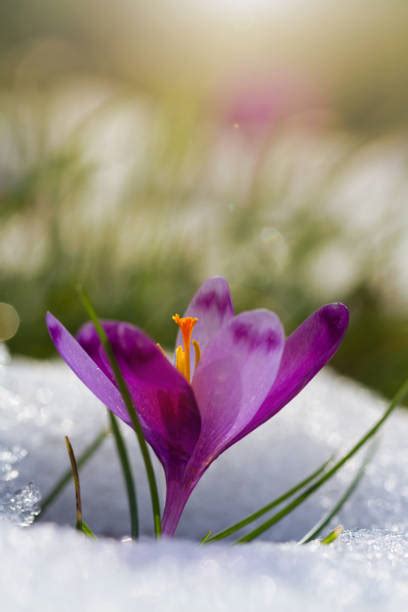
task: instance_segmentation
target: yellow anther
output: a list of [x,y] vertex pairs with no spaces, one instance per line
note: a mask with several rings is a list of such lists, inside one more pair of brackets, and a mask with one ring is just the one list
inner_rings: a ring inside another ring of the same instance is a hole
[[201,352],[199,343],[195,340],[192,340],[193,348],[194,346],[195,356],[195,369],[196,369],[200,361],[201,356]]
[[[176,367],[190,383],[190,345],[191,347],[193,329],[198,320],[196,317],[180,317],[177,313],[172,317],[173,321],[179,326],[183,340],[183,348],[179,346],[176,351]],[[193,342],[196,358],[196,366],[197,364],[197,350]],[[198,360],[199,358],[199,352],[198,354]]]
[[183,376],[186,377],[186,367],[185,354],[183,348],[179,345],[176,350],[176,367]]

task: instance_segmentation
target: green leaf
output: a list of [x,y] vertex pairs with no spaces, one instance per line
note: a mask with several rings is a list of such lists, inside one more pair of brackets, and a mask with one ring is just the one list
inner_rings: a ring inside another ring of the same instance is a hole
[[89,298],[81,288],[78,288],[78,292],[83,305],[94,325],[102,345],[104,348],[114,375],[119,390],[123,399],[138,441],[144,464],[150,492],[152,506],[154,529],[156,537],[160,537],[161,532],[160,504],[157,484],[149,451],[140,423],[139,419],[126,383],[124,379],[110,343]]
[[395,409],[402,401],[408,393],[408,378],[396,393],[390,404],[381,417],[354,446],[321,477],[282,509],[260,525],[238,540],[237,543],[246,543],[254,540],[281,520],[295,509],[331,478],[378,432]]
[[[39,516],[42,516],[46,511],[56,500],[65,488],[72,478],[72,473],[71,469],[67,469],[61,477],[43,500],[41,504],[41,512]],[[79,471],[96,452],[110,433],[110,429],[103,429],[85,449],[79,456],[77,460],[77,466]]]
[[343,533],[344,529],[341,525],[339,525],[326,536],[322,539],[320,543],[324,545],[328,545],[335,541],[339,536]]
[[137,539],[139,536],[139,526],[138,511],[136,491],[134,480],[125,443],[119,425],[115,416],[108,410],[108,415],[110,420],[112,432],[115,440],[117,451],[121,466],[127,492],[131,527],[131,535],[132,539]]
[[341,509],[355,490],[360,482],[365,472],[367,466],[371,461],[378,446],[377,444],[373,443],[367,454],[367,455],[350,484],[343,494],[326,515],[310,530],[303,537],[298,543],[303,544],[307,543],[315,539]]
[[200,540],[200,544],[204,544],[205,543],[210,539],[212,534],[212,533],[210,529],[205,536]]
[[331,457],[304,479],[291,488],[258,510],[223,530],[207,538],[205,542],[219,541],[235,533],[256,520],[275,507],[281,504],[315,479],[319,475],[323,472],[333,459],[333,457]]
[[93,539],[96,539],[96,536],[84,520],[82,520],[81,527],[81,531],[87,536]]

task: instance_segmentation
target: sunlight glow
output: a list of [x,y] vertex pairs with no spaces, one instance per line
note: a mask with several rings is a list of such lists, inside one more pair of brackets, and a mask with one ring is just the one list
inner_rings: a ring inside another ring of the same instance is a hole
[[234,14],[238,17],[258,16],[261,13],[266,13],[270,14],[278,11],[285,10],[294,3],[290,0],[207,0],[203,2],[199,0],[200,9],[223,14]]

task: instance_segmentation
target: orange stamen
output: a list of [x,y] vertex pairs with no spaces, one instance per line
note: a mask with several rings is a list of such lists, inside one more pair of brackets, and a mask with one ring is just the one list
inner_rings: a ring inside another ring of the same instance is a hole
[[[173,321],[179,326],[183,340],[183,349],[181,346],[177,347],[176,354],[176,367],[185,377],[190,382],[190,348],[192,337],[193,329],[198,320],[196,317],[180,317],[177,313],[172,317]],[[196,353],[196,363],[197,361],[197,349],[195,349]]]

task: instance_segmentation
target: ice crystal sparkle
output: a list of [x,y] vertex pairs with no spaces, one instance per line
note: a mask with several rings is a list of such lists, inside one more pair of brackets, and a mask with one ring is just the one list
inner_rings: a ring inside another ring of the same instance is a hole
[[15,445],[11,447],[5,446],[0,440],[0,520],[7,520],[12,522],[21,526],[27,526],[31,524],[39,513],[40,509],[39,504],[41,498],[39,490],[34,484],[30,483],[20,488],[16,488],[14,481],[18,478],[19,474],[18,468],[20,463],[27,455],[27,450]]
[[[164,469],[167,486],[166,502],[163,517],[163,533],[174,535],[184,507],[195,486],[211,463],[226,449],[273,416],[295,396],[333,356],[340,344],[348,325],[348,309],[342,304],[328,304],[315,312],[287,338],[277,315],[262,308],[234,315],[229,287],[225,279],[217,277],[207,280],[192,299],[184,318],[195,319],[191,337],[200,347],[200,361],[184,347],[183,373],[168,361],[159,347],[138,328],[124,322],[104,321],[103,325],[137,410],[145,437],[157,455]],[[116,415],[130,426],[130,421],[103,348],[93,325],[88,322],[80,329],[75,339],[54,316],[48,313],[47,323],[51,338],[62,357],[89,389]],[[176,346],[183,345],[182,328],[178,336]]]

